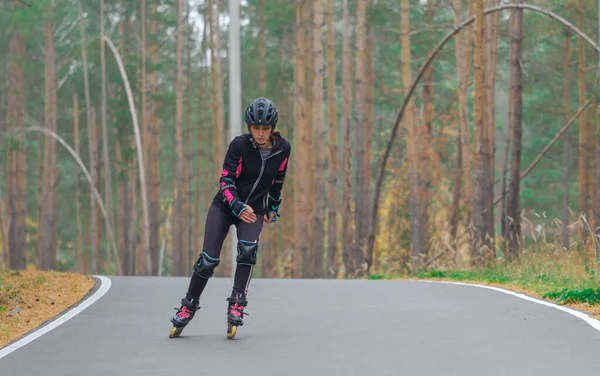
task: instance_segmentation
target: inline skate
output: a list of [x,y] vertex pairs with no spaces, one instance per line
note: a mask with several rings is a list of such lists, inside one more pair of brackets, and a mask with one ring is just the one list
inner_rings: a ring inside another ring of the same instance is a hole
[[184,297],[181,301],[181,306],[179,309],[175,308],[177,311],[175,315],[171,319],[173,326],[168,337],[173,338],[179,337],[183,330],[189,323],[193,318],[196,312],[200,308],[198,301],[191,301]]
[[227,338],[231,339],[235,338],[237,331],[238,326],[243,326],[243,316],[249,314],[243,311],[248,303],[245,295],[232,292],[232,295],[226,300],[229,302],[227,312],[227,321],[228,325],[227,334]]

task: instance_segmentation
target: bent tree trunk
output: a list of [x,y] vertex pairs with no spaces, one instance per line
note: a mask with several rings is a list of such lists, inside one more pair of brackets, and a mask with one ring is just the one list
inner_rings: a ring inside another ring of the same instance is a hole
[[[396,137],[399,126],[409,101],[425,71],[447,42],[467,26],[474,22],[475,18],[471,17],[455,27],[455,29],[445,36],[431,52],[424,64],[420,69],[408,92],[405,96],[404,101],[393,126],[390,138],[387,143],[378,173],[373,204],[373,215],[372,220],[373,226],[369,235],[368,241],[367,274],[372,263],[372,258],[375,235],[378,229],[378,211],[385,168],[390,155],[392,145]],[[518,8],[531,10],[542,14],[559,22],[581,37],[600,53],[600,47],[593,40],[572,24],[563,18],[551,12],[536,6],[525,4],[509,4],[483,10],[486,15],[500,11]]]
[[148,275],[152,269],[151,266],[149,247],[149,217],[148,213],[147,188],[145,177],[144,162],[142,152],[142,145],[140,131],[137,119],[137,113],[135,109],[135,105],[129,82],[120,56],[112,41],[105,35],[104,39],[114,54],[118,64],[124,83],[129,103],[135,135],[138,163],[138,168],[141,187],[141,193],[143,220],[144,232],[144,255],[147,257],[145,270]]
[[[57,135],[54,131],[47,129],[34,126],[24,128],[20,127],[15,130],[17,133],[30,132],[41,132],[51,137],[60,143],[64,147],[65,147],[74,158],[90,184],[90,188],[104,217],[105,221],[108,222],[108,214],[100,195],[93,183],[92,177],[81,160],[80,156],[68,145],[64,139]],[[118,275],[123,275],[120,261],[119,260],[113,230],[109,225],[108,227],[109,231],[108,233],[113,250],[113,256],[115,259]]]

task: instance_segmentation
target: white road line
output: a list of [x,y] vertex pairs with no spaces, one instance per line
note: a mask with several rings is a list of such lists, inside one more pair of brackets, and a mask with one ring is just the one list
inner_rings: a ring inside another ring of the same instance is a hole
[[419,282],[440,283],[453,284],[467,286],[471,286],[489,289],[501,292],[507,294],[529,301],[557,309],[570,314],[584,321],[597,330],[600,331],[600,320],[595,319],[584,313],[564,306],[559,305],[543,300],[535,298],[519,293],[505,289],[487,285],[457,282],[447,281],[425,280],[419,280]]
[[100,279],[100,287],[90,296],[79,304],[68,311],[50,323],[27,335],[21,339],[0,350],[0,359],[31,342],[66,322],[101,298],[111,288],[111,281],[108,277],[102,276],[93,276]]

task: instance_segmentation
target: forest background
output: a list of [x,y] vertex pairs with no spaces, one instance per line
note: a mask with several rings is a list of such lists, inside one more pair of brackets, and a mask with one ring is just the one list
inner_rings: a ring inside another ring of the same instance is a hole
[[[278,128],[294,145],[278,222],[264,228],[255,276],[287,278],[375,278],[412,275],[446,276],[444,270],[514,270],[521,277],[527,264],[536,280],[554,279],[542,265],[592,281],[598,268],[596,223],[600,223],[600,107],[597,95],[600,63],[596,42],[599,38],[599,3],[589,0],[487,1],[439,0],[251,0],[241,2],[241,107],[260,95],[274,100],[280,112]],[[222,0],[5,0],[0,3],[0,203],[0,266],[23,270],[28,263],[42,269],[97,274],[187,276],[202,247],[206,211],[216,191],[222,161],[229,140],[228,69],[229,2]],[[225,242],[216,276],[230,276],[231,244]]]

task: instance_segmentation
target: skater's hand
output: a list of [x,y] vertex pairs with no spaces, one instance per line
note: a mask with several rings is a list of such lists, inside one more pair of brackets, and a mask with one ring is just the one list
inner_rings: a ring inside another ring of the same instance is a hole
[[256,222],[257,217],[253,210],[250,206],[247,206],[247,209],[243,211],[239,217],[245,222],[248,223],[252,223]]
[[273,222],[276,216],[277,215],[273,212],[269,212],[271,213],[264,215],[263,220],[265,223],[269,224]]

